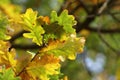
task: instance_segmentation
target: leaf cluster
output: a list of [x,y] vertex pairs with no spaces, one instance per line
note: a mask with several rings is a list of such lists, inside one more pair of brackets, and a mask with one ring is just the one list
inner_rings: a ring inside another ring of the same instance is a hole
[[[74,16],[70,15],[69,15],[67,10],[64,10],[58,17],[57,12],[54,11],[52,12],[50,17],[46,16],[38,16],[38,12],[37,11],[33,11],[30,7],[29,9],[27,9],[25,13],[21,14],[20,13],[16,13],[16,20],[12,15],[10,16],[8,15],[9,19],[3,17],[5,16],[0,16],[0,61],[0,65],[2,68],[4,65],[5,69],[5,71],[3,68],[1,69],[0,79],[5,80],[15,80],[19,80],[20,78],[23,80],[57,80],[61,79],[59,77],[61,74],[60,70],[61,66],[60,62],[65,60],[68,59],[73,60],[76,58],[76,54],[82,52],[84,47],[85,39],[82,37],[76,37],[75,29],[73,27],[76,23]],[[22,58],[18,56],[16,51],[12,48],[13,49],[10,48],[12,44],[9,42],[11,36],[9,36],[6,34],[7,26],[8,25],[13,28],[12,29],[16,30],[16,27],[19,26],[21,31],[22,30],[26,31],[26,33],[23,33],[23,36],[28,39],[33,40],[31,41],[40,47],[37,53],[31,54],[33,52],[30,52],[25,55]],[[13,9],[12,7],[11,11],[11,13]],[[9,41],[4,41],[4,40],[8,40]],[[9,76],[11,77],[6,77]],[[8,24],[7,22],[8,20]]]

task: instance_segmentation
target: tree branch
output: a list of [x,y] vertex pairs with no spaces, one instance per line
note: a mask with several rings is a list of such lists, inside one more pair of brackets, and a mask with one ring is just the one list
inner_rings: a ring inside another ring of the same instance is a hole
[[[100,32],[103,33],[112,33],[110,34],[116,33],[120,33],[120,29],[107,29],[109,30],[105,29],[100,29]],[[87,28],[83,28],[93,32],[98,32],[98,29],[97,28],[85,27]]]
[[[106,46],[108,46],[113,52],[118,53],[120,53],[115,49],[105,40],[104,40],[103,36],[99,33],[98,35],[99,37],[102,41],[103,42],[104,42]],[[119,55],[120,57],[120,54],[116,54]]]
[[104,11],[107,6],[109,2],[109,0],[106,0],[100,8],[99,7],[98,14],[100,14]]
[[39,46],[34,44],[30,45],[22,45],[16,44],[12,44],[11,48],[21,49],[25,50],[28,49],[39,49],[41,47]]
[[[88,15],[88,16],[84,22],[82,23],[81,24],[78,19],[77,21],[78,23],[77,22],[76,29],[76,33],[77,33],[83,29],[88,27],[91,22],[94,21],[94,20],[97,15],[97,7],[95,5],[92,9],[92,10]],[[93,15],[95,16],[90,16]]]
[[[113,19],[117,21],[118,22],[120,22],[120,19],[116,18],[116,16],[109,11],[108,10],[109,15],[111,15]],[[120,13],[119,12],[119,14],[120,14]]]
[[13,41],[14,43],[14,39],[15,40],[23,35],[23,33],[27,32],[28,31],[24,31],[24,30],[16,34],[9,40],[11,44]]
[[[96,16],[100,16],[102,14],[103,10],[105,7],[103,7],[104,4],[108,5],[112,3],[114,1],[112,0],[108,0],[105,4],[104,2],[102,3],[97,4],[99,5],[95,5],[92,7],[92,11],[88,14],[88,16],[84,22],[82,23],[81,24],[78,19],[77,22],[78,22],[76,26],[76,31],[77,33],[83,29],[87,29],[92,31],[97,32],[97,29],[91,28],[90,29],[89,25],[93,20],[94,22],[94,20]],[[104,33],[112,33],[112,32],[116,33],[120,32],[120,30],[106,30],[102,29],[101,32]],[[98,11],[99,7],[101,9],[102,10]]]
[[[36,55],[40,54],[39,50],[30,61],[30,62],[29,61],[26,65],[16,76],[20,76],[25,70],[26,68],[29,64],[29,63],[33,62],[31,61],[35,61],[33,60],[38,56]],[[46,46],[44,45],[40,46],[39,45],[39,49],[41,49]]]

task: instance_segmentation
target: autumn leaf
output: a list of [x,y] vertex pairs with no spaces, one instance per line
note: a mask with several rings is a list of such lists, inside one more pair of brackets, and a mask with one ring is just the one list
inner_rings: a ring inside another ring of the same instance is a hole
[[39,24],[40,22],[41,25],[45,25],[46,23],[46,25],[50,24],[50,20],[48,16],[43,17],[45,16],[39,16],[37,19]]
[[69,59],[74,60],[76,58],[76,54],[79,53],[81,53],[83,51],[85,40],[83,37],[78,38],[74,37],[70,37],[70,39],[69,37],[67,41],[62,41],[62,42],[58,40],[54,41],[51,41],[48,45],[48,46],[40,50],[40,52],[44,54],[44,53],[51,54],[55,55],[59,57],[60,56],[62,56],[66,58],[67,57]]
[[16,73],[18,74],[22,71],[24,67],[26,67],[32,58],[32,55],[29,53],[24,53],[23,55],[19,56],[18,60],[17,58],[16,69]]
[[7,42],[3,42],[5,41],[0,40],[0,65],[5,65],[7,69],[9,67],[15,68],[16,64],[16,63],[15,56],[16,58],[16,53],[14,49],[11,49],[11,51],[8,51],[10,46],[11,45]]
[[[32,76],[30,77],[34,80],[38,79],[43,80],[50,80],[49,74],[50,75],[55,75],[60,73],[59,70],[60,67],[59,60],[60,62],[59,58],[58,58],[51,54],[46,54],[42,55],[38,55],[35,59],[35,60],[30,63],[26,69],[28,76]],[[22,74],[22,76],[24,75],[26,74]]]
[[46,33],[45,32],[41,25],[38,25],[36,21],[38,20],[36,20],[37,18],[37,14],[36,10],[35,12],[31,9],[27,9],[26,13],[21,15],[22,20],[23,20],[22,24],[24,25],[24,29],[30,32],[28,33],[24,33],[23,36],[27,38],[32,38],[32,41],[36,43],[36,44],[40,46],[41,45],[43,44],[42,40],[43,40],[42,34]]
[[60,15],[59,17],[57,14],[57,12],[53,11],[51,13],[50,21],[49,25],[43,25],[44,31],[45,29],[44,39],[45,43],[52,39],[58,39],[62,41],[67,39],[70,35],[75,33],[75,29],[73,27],[76,23],[75,18],[74,20],[74,16],[70,15],[68,15],[68,11],[66,10],[64,10]]

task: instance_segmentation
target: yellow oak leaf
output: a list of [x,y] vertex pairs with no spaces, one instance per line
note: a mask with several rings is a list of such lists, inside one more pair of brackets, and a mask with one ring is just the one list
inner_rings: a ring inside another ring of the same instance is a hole
[[35,60],[31,62],[28,66],[25,71],[26,71],[29,76],[32,76],[30,77],[34,80],[38,79],[43,80],[50,80],[49,74],[50,75],[55,75],[60,73],[59,70],[60,66],[59,62],[60,62],[59,58],[58,58],[51,54],[46,54],[42,55],[39,55],[34,59]]
[[75,35],[75,37],[73,36],[69,38],[65,41],[56,40],[54,41],[50,41],[48,45],[40,50],[40,54],[41,53],[45,54],[43,53],[51,54],[55,55],[59,57],[60,56],[62,56],[71,60],[74,60],[76,58],[76,54],[78,53],[82,53],[83,51],[84,46],[85,42],[85,41],[84,37],[77,38]]
[[0,40],[0,64],[1,66],[4,65],[7,67],[5,68],[11,67],[15,67],[16,65],[16,59],[15,61],[16,54],[14,53],[16,53],[14,49],[10,49],[12,50],[10,52],[9,49],[10,45],[9,42],[7,42]]

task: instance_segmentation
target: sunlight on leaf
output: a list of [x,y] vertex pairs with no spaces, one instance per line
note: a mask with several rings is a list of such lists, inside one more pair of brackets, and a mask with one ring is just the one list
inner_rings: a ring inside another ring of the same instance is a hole
[[30,31],[30,33],[26,33],[22,34],[24,35],[24,37],[28,38],[32,38],[33,39],[33,43],[34,42],[38,45],[40,45],[38,46],[42,45],[42,38],[44,37],[40,36],[45,33],[44,29],[40,26],[42,25],[38,25],[36,21],[37,17],[37,12],[35,12],[31,9],[27,9],[26,13],[21,16],[21,17],[23,21],[24,29],[28,31]]

